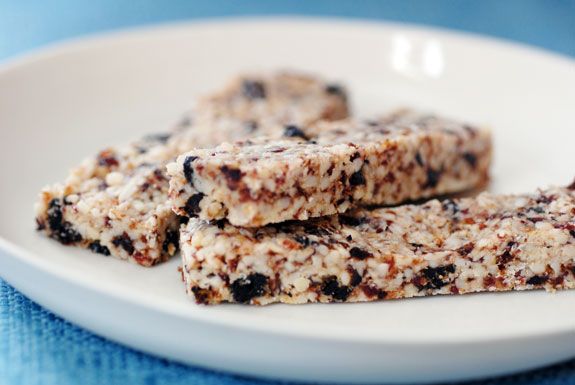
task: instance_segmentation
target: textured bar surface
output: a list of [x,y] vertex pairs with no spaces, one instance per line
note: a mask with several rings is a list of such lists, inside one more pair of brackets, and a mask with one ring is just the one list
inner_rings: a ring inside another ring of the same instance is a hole
[[294,303],[321,302],[356,302],[446,294],[458,294],[487,291],[523,290],[544,288],[550,290],[575,288],[575,183],[569,187],[543,190],[532,194],[500,196],[484,193],[475,198],[439,201],[433,200],[421,205],[409,205],[371,210],[360,209],[337,215],[301,222],[288,222],[255,229],[234,227],[223,221],[211,223],[192,218],[181,232],[181,249],[183,261],[183,275],[188,293],[199,303],[235,302],[262,305],[275,302]]
[[167,165],[170,179],[170,197],[174,210],[180,215],[209,220],[227,218],[233,225],[251,227],[291,220],[300,220],[343,212],[354,206],[392,204],[475,188],[486,183],[491,157],[491,137],[489,131],[446,119],[405,110],[375,121],[354,121],[322,122],[307,128],[289,127],[283,135],[291,137],[281,140],[262,137],[229,144],[225,143],[214,149],[197,149],[178,157],[177,162]]
[[36,220],[39,229],[63,244],[80,246],[105,255],[110,255],[148,266],[165,260],[177,250],[179,220],[168,204],[168,180],[165,170],[166,164],[182,152],[201,146],[214,146],[225,140],[244,138],[261,133],[274,137],[281,136],[287,124],[311,124],[320,119],[339,119],[347,116],[346,92],[340,87],[309,76],[291,73],[280,73],[267,76],[246,76],[237,78],[221,91],[200,99],[195,108],[178,127],[165,134],[153,135],[126,146],[108,148],[73,169],[65,183],[47,187],[41,193],[36,209]]

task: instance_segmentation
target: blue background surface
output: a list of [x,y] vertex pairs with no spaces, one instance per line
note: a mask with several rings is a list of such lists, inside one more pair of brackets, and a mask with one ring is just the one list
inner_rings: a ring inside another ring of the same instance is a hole
[[[0,0],[0,61],[52,42],[102,31],[163,22],[227,16],[284,15],[333,16],[418,23],[468,31],[514,40],[566,55],[575,57],[575,0],[487,0],[481,1],[459,0],[392,0],[388,1],[368,0],[343,1],[314,0],[248,0],[196,1],[174,0],[161,1],[147,0],[134,1],[102,0],[83,1],[65,0],[46,1],[36,0]],[[210,371],[178,364],[139,353],[103,339],[72,325],[32,302],[0,280],[0,384],[146,384],[220,384],[233,385],[258,383],[269,383]],[[575,360],[553,367],[508,377],[478,382],[472,384],[575,385]]]

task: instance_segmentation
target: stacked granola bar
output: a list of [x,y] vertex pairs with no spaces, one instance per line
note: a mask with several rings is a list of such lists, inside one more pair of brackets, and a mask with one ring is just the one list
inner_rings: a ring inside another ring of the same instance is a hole
[[320,120],[340,119],[347,116],[348,112],[345,90],[341,87],[306,75],[290,73],[280,73],[267,76],[243,76],[233,81],[221,91],[201,99],[183,122],[169,132],[147,137],[125,146],[107,148],[74,168],[64,183],[46,187],[42,192],[36,208],[37,228],[61,243],[87,248],[95,252],[129,260],[145,266],[149,266],[165,260],[177,251],[180,220],[172,211],[168,199],[168,179],[165,168],[166,164],[182,152],[198,147],[218,145],[221,141],[248,137],[260,133],[273,137],[281,136],[286,125],[294,124],[306,126]]
[[[301,220],[344,212],[353,206],[392,204],[471,189],[483,185],[487,180],[491,154],[491,139],[489,131],[435,116],[425,115],[411,111],[402,111],[376,121],[350,121],[322,122],[311,127],[290,127],[285,140],[263,137],[222,145],[212,149],[196,149],[178,157],[178,161],[167,166],[170,177],[170,196],[175,213],[210,220],[226,218],[232,225],[253,227],[290,220]],[[313,138],[306,137],[305,132],[317,132]]]
[[569,188],[552,188],[531,194],[501,196],[484,193],[475,198],[452,200],[433,200],[421,205],[406,205],[393,208],[357,209],[341,214],[300,222],[293,221],[259,228],[238,228],[224,221],[211,222],[193,219],[182,229],[181,246],[183,261],[183,274],[188,292],[199,303],[239,302],[251,304],[325,302],[354,302],[444,294],[460,294],[473,292],[519,290],[542,288],[550,290],[575,288],[575,183]]

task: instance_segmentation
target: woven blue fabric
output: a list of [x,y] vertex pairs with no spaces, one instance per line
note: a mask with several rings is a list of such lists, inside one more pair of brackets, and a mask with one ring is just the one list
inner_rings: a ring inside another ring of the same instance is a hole
[[[279,382],[260,381],[182,365],[134,351],[94,335],[58,317],[29,300],[4,282],[0,281],[0,385],[36,384],[41,385],[77,385],[131,384],[140,385],[181,384],[230,385],[265,384],[279,384]],[[573,361],[549,368],[507,377],[468,383],[476,385],[571,385],[575,384],[575,359]]]
[[[575,0],[486,0],[473,2],[465,0],[392,0],[388,1],[374,0],[339,1],[335,0],[222,0],[218,1],[156,0],[123,1],[113,0],[93,0],[84,2],[72,0],[0,0],[0,59],[4,59],[50,42],[100,31],[153,23],[223,16],[283,14],[298,14],[314,16],[338,16],[419,23],[476,32],[509,39],[538,46],[556,52],[575,57]],[[267,382],[234,376],[182,365],[137,352],[96,336],[65,321],[37,305],[0,280],[0,385],[131,384],[143,385],[166,384],[271,384]],[[496,384],[519,385],[575,385],[575,360],[552,367],[508,377],[469,383],[479,385]]]

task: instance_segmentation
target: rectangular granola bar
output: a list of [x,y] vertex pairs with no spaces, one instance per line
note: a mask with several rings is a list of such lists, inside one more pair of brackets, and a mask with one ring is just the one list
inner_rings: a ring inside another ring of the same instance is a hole
[[294,303],[321,302],[357,302],[445,294],[458,294],[487,291],[525,290],[543,288],[550,290],[575,288],[575,181],[570,187],[549,189],[523,195],[497,195],[484,193],[475,198],[437,201],[433,200],[421,205],[406,205],[393,208],[359,209],[346,213],[302,222],[288,222],[255,229],[235,227],[224,221],[210,223],[194,218],[182,229],[180,242],[183,261],[183,275],[188,293],[199,303],[210,304],[232,302],[262,305],[275,302]]
[[356,205],[387,205],[475,188],[487,182],[491,156],[491,137],[489,131],[450,120],[409,111],[402,111],[376,121],[354,121],[322,122],[305,128],[290,126],[286,131],[284,140],[262,137],[219,146],[214,149],[196,149],[178,157],[177,162],[167,165],[170,178],[170,197],[175,212],[181,215],[210,220],[226,218],[233,225],[251,227],[291,220],[300,220],[343,212]]
[[201,146],[214,146],[224,140],[235,140],[262,133],[274,137],[281,136],[287,124],[311,124],[321,119],[338,119],[346,117],[348,112],[345,91],[340,87],[309,76],[291,73],[280,73],[267,76],[244,76],[233,81],[221,91],[201,99],[195,108],[180,125],[167,134],[153,135],[126,146],[108,148],[73,169],[65,183],[43,188],[36,209],[37,228],[63,244],[87,248],[95,252],[128,260],[147,266],[163,261],[175,253],[178,245],[178,228],[180,221],[168,204],[168,180],[165,169],[166,164],[182,152]]

